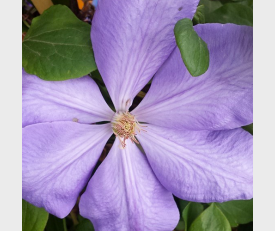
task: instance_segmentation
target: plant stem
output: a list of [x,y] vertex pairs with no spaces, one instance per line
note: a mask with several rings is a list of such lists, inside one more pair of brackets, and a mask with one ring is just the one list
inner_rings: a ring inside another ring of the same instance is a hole
[[23,19],[23,23],[29,28],[30,28],[30,26],[28,22],[24,20]]
[[74,212],[70,212],[70,213],[74,226],[75,226],[80,222],[78,222],[76,214]]

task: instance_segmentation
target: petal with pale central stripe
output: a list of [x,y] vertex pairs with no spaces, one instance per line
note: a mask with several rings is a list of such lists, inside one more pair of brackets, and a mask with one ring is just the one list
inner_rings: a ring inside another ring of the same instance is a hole
[[119,149],[120,144],[117,138],[110,152],[104,161],[99,167],[90,181],[85,191],[80,200],[80,214],[85,217],[90,219],[97,231],[113,230],[126,231],[147,231],[151,230],[158,231],[173,230],[177,224],[179,217],[179,213],[176,205],[173,199],[172,194],[165,189],[156,178],[149,165],[146,158],[136,146],[127,139],[125,149]]
[[150,0],[146,1],[136,0],[126,1],[100,0],[92,22],[91,36],[96,63],[106,85],[117,111],[126,111],[131,105],[133,99],[137,94],[153,76],[175,47],[174,28],[177,21],[183,18],[188,18],[192,19],[199,1],[197,0],[180,0],[168,1]]
[[23,129],[22,154],[22,178],[23,198],[38,207],[43,207],[49,212],[60,218],[67,216],[75,204],[78,196],[81,191],[87,183],[92,173],[93,169],[96,164],[105,144],[112,133],[110,124],[100,125],[89,125],[72,122],[54,122],[50,123],[41,123],[27,126]]
[[231,200],[251,199],[253,190],[253,168],[252,135],[240,128],[231,130],[217,131],[197,131],[175,130],[149,125],[146,127],[147,133],[139,133],[138,138],[146,153],[149,162],[157,177],[164,186],[176,196],[185,200],[200,202],[221,202]]
[[32,124],[56,121],[76,121],[80,123],[92,123],[102,121],[110,121],[114,113],[108,106],[104,100],[98,87],[91,77],[87,76],[81,78],[62,81],[46,81],[41,79],[34,75],[30,75],[23,70],[22,77],[23,77],[22,102],[22,119],[23,127]]
[[138,120],[159,126],[164,126],[169,128],[195,130],[220,130],[237,128],[252,123],[253,119],[253,36],[253,28],[246,26],[242,26],[231,24],[205,24],[195,26],[195,29],[200,37],[207,43],[210,54],[210,61],[209,68],[206,73],[196,78],[191,76],[184,65],[178,47],[176,49],[154,77],[150,90],[140,104],[132,113],[135,114]]

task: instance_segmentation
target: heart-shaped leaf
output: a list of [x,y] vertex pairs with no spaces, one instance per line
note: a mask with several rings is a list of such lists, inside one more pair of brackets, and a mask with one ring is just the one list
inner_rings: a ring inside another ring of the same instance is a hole
[[191,225],[189,230],[187,231],[231,231],[231,228],[229,223],[225,216],[217,206],[213,203],[203,212],[195,220]]
[[42,79],[47,80],[63,80],[81,77],[97,69],[96,68],[92,48],[90,36],[90,25],[79,20],[71,11],[67,6],[61,5],[54,5],[48,9],[40,16],[34,19],[28,32],[24,39],[22,46],[22,56],[23,66],[26,72],[36,75]]

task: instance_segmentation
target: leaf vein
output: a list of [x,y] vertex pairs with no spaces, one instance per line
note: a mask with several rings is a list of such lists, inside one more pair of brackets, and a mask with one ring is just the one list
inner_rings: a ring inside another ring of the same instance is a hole
[[31,39],[37,37],[41,35],[42,35],[53,32],[57,31],[66,30],[75,30],[79,32],[86,33],[87,33],[85,30],[85,32],[81,30],[79,30],[75,28],[63,28],[59,29],[56,29],[44,32],[33,36],[29,35],[31,36],[28,38],[24,40],[26,41],[30,40],[29,38],[31,38]]
[[91,47],[88,45],[72,44],[68,43],[61,43],[49,42],[41,40],[34,40],[30,39],[26,41],[36,42],[49,44],[54,46],[55,45],[65,45],[72,46],[87,47]]

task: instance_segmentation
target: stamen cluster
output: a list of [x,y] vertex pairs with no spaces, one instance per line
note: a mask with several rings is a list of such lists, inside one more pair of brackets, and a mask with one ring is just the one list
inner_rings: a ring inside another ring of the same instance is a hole
[[138,140],[135,137],[136,133],[136,129],[139,133],[142,129],[139,127],[141,126],[136,119],[135,116],[128,112],[119,112],[115,114],[111,123],[114,134],[119,138],[122,148],[124,148],[126,147],[126,143],[124,142],[128,139],[131,139],[131,141],[136,143],[139,144]]

